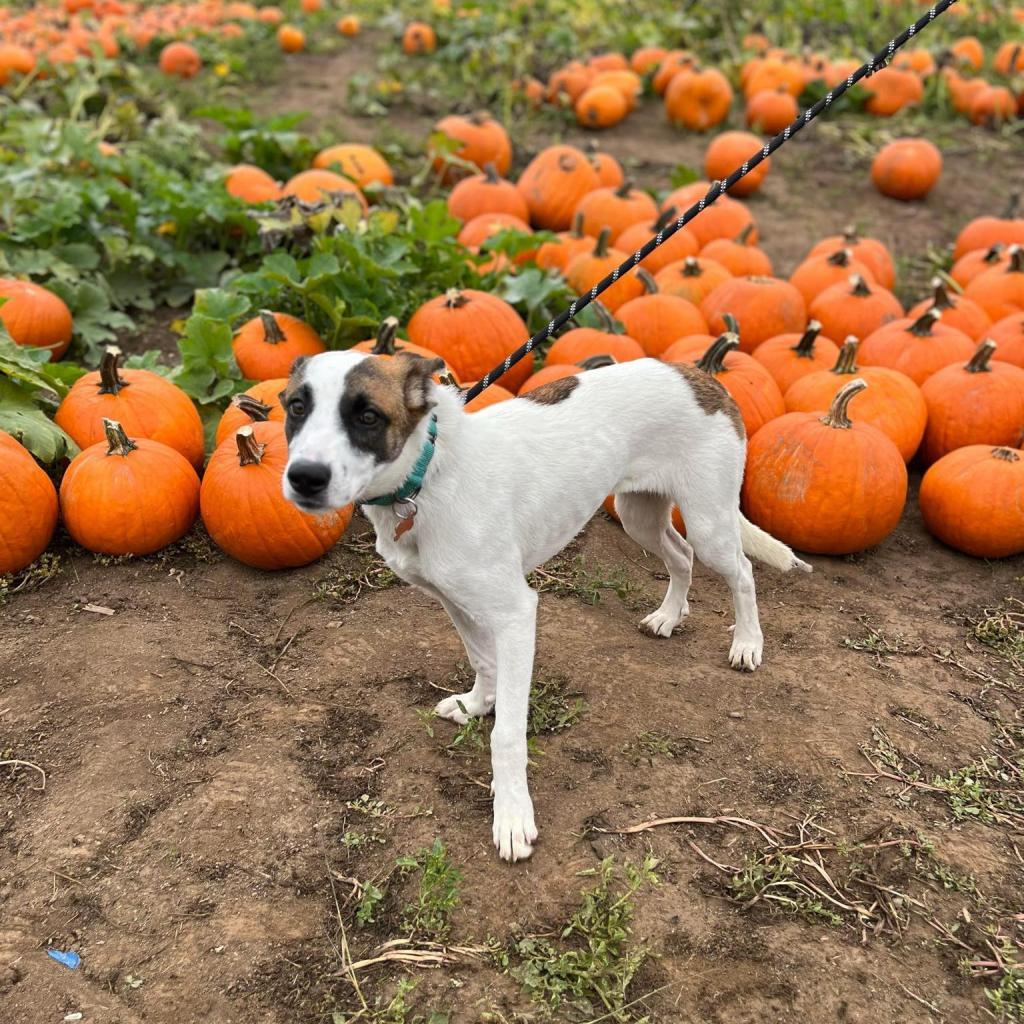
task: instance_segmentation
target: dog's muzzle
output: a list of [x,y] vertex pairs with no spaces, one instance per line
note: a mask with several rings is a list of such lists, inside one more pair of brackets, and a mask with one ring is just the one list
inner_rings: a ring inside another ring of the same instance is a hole
[[309,461],[297,461],[288,467],[287,474],[287,481],[290,488],[302,503],[319,504],[325,496],[331,480],[331,468],[321,463]]

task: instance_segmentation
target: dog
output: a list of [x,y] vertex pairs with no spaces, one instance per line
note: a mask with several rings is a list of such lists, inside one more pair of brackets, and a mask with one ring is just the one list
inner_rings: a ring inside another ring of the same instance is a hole
[[[349,351],[333,351],[296,361],[282,395],[290,453],[282,484],[286,498],[311,514],[360,503],[377,532],[376,549],[396,575],[439,600],[457,628],[476,676],[471,691],[441,700],[435,713],[459,723],[495,712],[491,742],[494,845],[502,859],[516,861],[530,857],[538,834],[527,779],[527,716],[534,657],[538,597],[525,576],[558,553],[579,533],[610,493],[625,531],[644,549],[663,558],[670,579],[663,603],[640,623],[653,636],[669,637],[687,615],[693,556],[725,578],[732,592],[736,619],[728,658],[733,667],[753,671],[761,663],[763,643],[749,555],[779,570],[812,569],[783,544],[744,519],[738,507],[747,443],[738,408],[719,381],[696,367],[643,359],[592,370],[547,384],[521,397],[467,415],[458,389],[435,382],[444,362],[402,352],[389,359]],[[686,523],[686,540],[671,525],[672,504],[679,505]]]

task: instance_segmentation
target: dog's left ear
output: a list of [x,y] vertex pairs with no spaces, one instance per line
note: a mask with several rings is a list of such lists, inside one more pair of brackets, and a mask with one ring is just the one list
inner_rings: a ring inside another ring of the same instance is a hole
[[403,386],[403,395],[407,408],[414,412],[423,412],[434,404],[431,398],[431,390],[432,376],[445,370],[445,362],[440,358],[429,359],[402,350],[395,357],[404,375]]

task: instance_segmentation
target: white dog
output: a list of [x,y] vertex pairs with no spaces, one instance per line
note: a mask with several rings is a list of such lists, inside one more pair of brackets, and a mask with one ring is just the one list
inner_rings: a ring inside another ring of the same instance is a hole
[[[811,569],[784,545],[748,522],[738,510],[746,442],[737,407],[717,380],[695,367],[645,359],[591,371],[549,384],[526,396],[466,415],[459,392],[433,381],[443,362],[402,354],[390,360],[351,352],[331,352],[297,362],[283,395],[290,452],[283,491],[299,508],[312,513],[362,503],[377,532],[377,550],[397,575],[440,600],[456,626],[476,675],[471,691],[439,702],[436,714],[460,722],[495,711],[492,739],[493,840],[502,858],[513,861],[529,857],[538,834],[527,782],[527,715],[534,656],[537,597],[524,577],[566,547],[611,492],[624,528],[639,545],[663,559],[671,579],[663,604],[641,623],[652,634],[667,638],[686,616],[693,555],[724,577],[732,591],[736,619],[729,656],[732,666],[753,671],[761,662],[763,641],[748,554],[780,570]],[[671,504],[680,505],[688,531],[685,541],[670,524]]]

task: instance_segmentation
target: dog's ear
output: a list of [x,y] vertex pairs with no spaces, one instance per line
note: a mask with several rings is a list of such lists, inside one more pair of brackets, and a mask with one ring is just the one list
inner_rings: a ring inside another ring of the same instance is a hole
[[395,357],[403,376],[403,395],[407,408],[413,412],[422,412],[435,404],[431,398],[432,376],[445,370],[445,362],[440,358],[428,359],[413,353],[401,351]]

